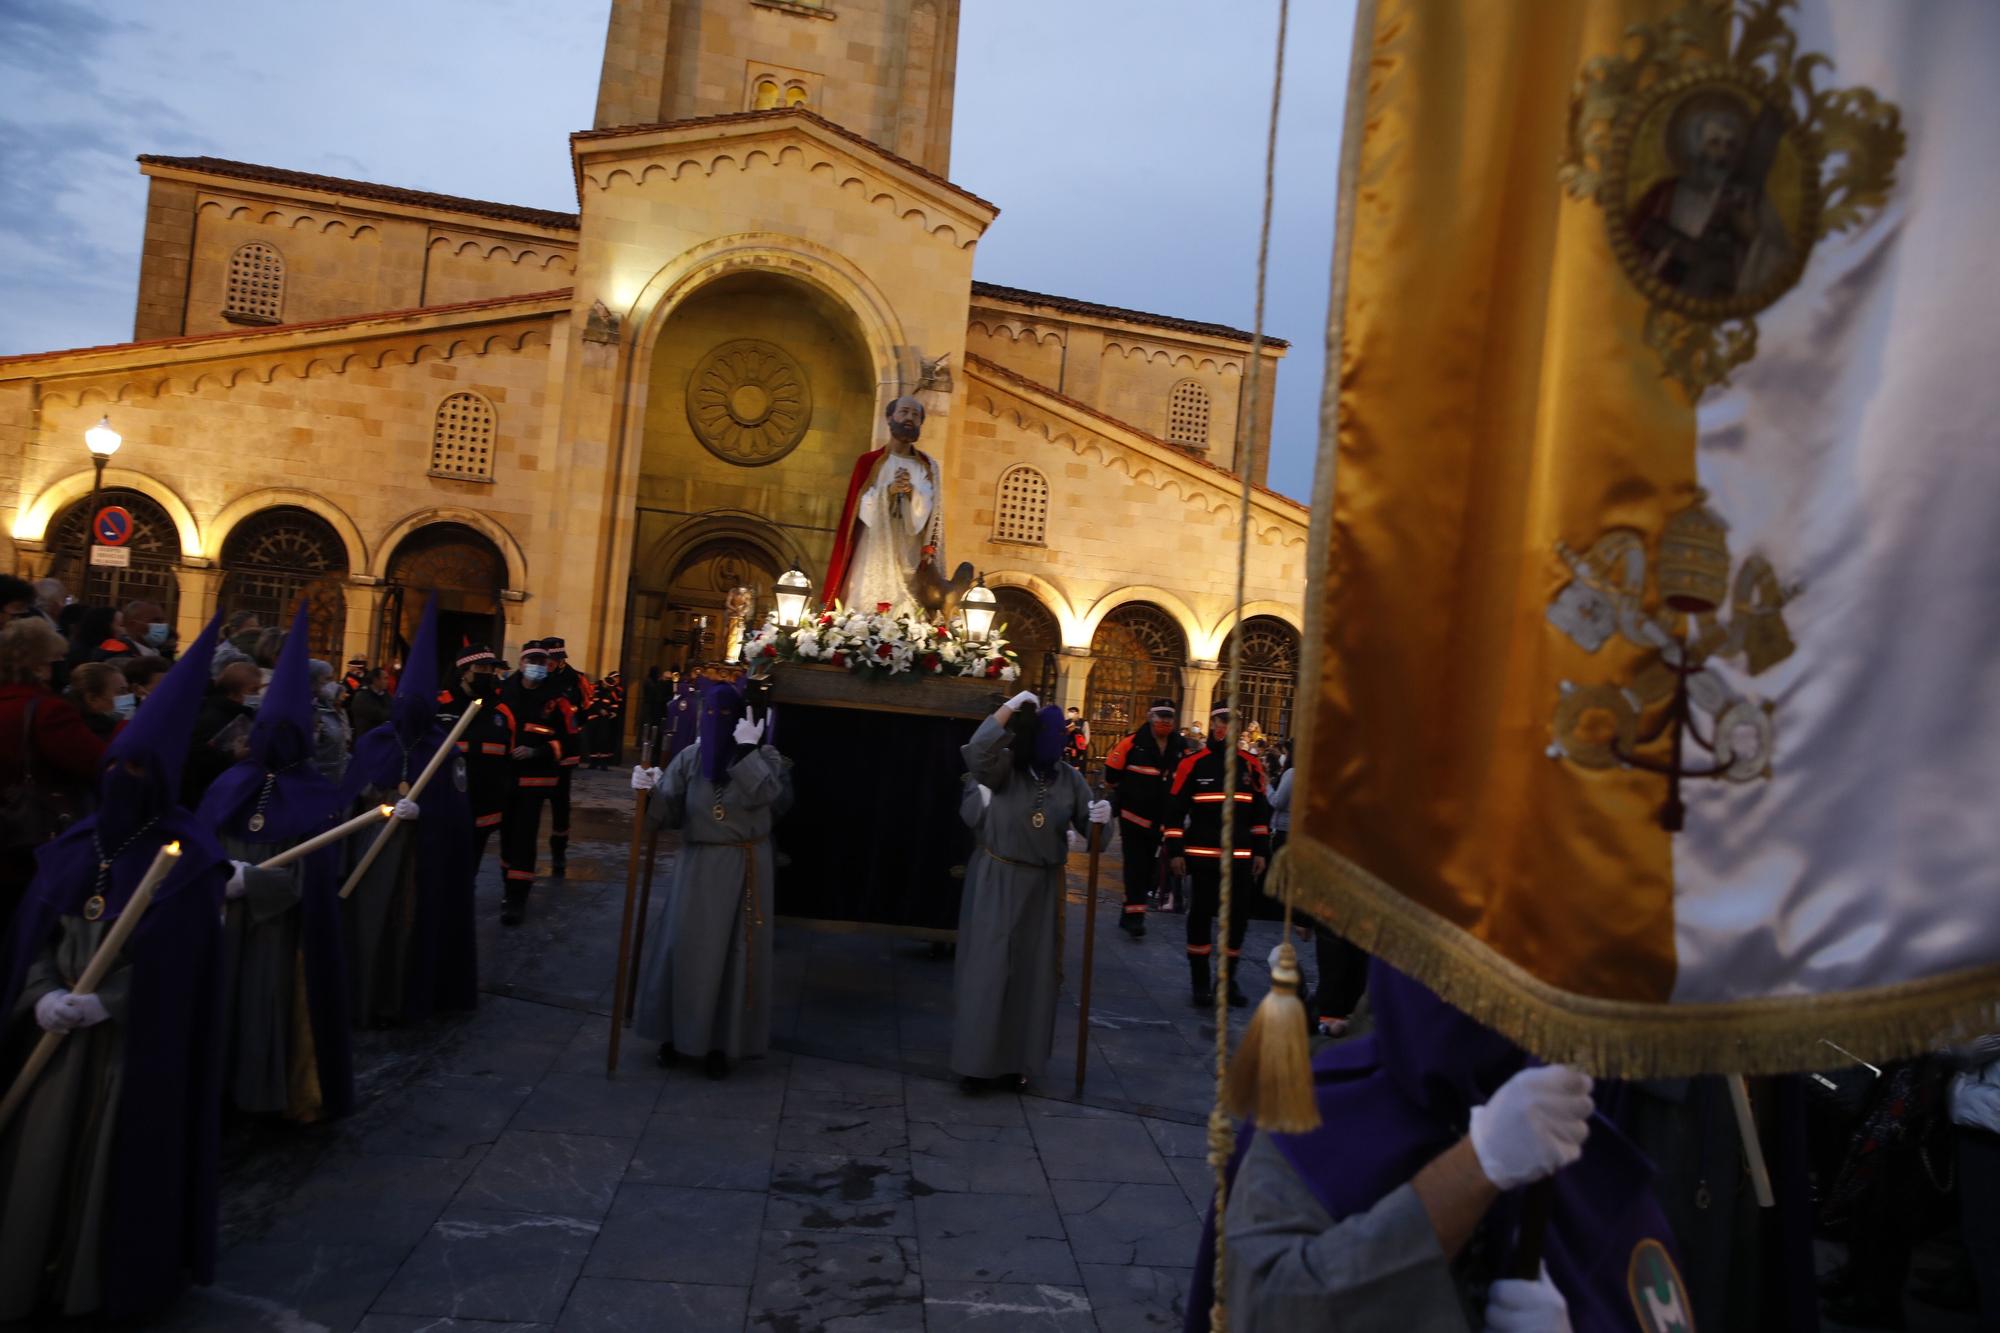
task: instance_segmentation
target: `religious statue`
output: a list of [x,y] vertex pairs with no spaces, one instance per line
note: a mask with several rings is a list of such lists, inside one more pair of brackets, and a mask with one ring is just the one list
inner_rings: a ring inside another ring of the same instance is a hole
[[942,516],[941,473],[934,459],[916,447],[925,419],[925,409],[914,397],[902,396],[890,402],[885,412],[890,440],[887,447],[863,454],[854,466],[823,590],[829,602],[837,598],[847,607],[870,611],[886,606],[893,612],[924,612],[949,616],[972,579],[972,566],[963,563],[949,581],[942,577]]

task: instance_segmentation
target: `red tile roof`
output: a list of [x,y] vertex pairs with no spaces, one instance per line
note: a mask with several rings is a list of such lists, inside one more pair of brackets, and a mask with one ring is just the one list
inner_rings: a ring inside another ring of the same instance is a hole
[[[1194,466],[1219,474],[1240,487],[1241,482],[1235,473],[1079,400],[1064,395],[1045,384],[969,351],[965,356],[966,367],[999,379],[1015,383],[1082,415],[1094,418],[1165,449]],[[1272,501],[1308,513],[1310,506],[1273,490],[1253,484],[1250,489]]]
[[539,292],[390,311],[372,312],[287,324],[248,327],[195,335],[186,335],[139,341],[97,345],[0,357],[0,367],[41,360],[103,352],[124,351],[143,348],[169,348],[222,340],[296,333],[303,331],[416,316],[458,313],[516,304],[522,305],[572,297],[574,288],[558,288]]
[[890,151],[879,144],[804,107],[791,107],[714,115],[667,122],[610,127],[572,133],[571,142],[591,141],[663,130],[678,130],[730,124],[749,123],[793,117],[806,120],[844,139],[869,149],[917,175],[997,213],[1000,207],[940,175]]
[[485,201],[205,156],[181,157],[145,154],[136,159],[141,163],[289,187],[457,212],[559,229],[576,230],[579,222],[577,214]]
[[[1037,306],[1072,314],[1143,324],[1246,343],[1252,341],[1253,333],[1228,326],[1098,304],[1070,298],[978,281],[972,283],[972,297]],[[1264,345],[1275,348],[1289,348],[1289,342],[1266,333]]]

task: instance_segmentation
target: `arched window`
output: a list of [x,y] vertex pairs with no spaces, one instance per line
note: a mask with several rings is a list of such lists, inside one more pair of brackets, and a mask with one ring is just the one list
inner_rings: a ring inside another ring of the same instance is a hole
[[1037,469],[1026,464],[1017,464],[1006,469],[999,479],[993,534],[994,540],[1043,545],[1045,540],[1050,490],[1046,477]]
[[178,600],[179,533],[170,515],[151,497],[137,490],[114,487],[104,489],[98,498],[98,509],[117,505],[133,517],[133,532],[124,549],[131,552],[127,566],[86,568],[86,524],[91,502],[87,496],[63,508],[47,531],[47,546],[53,558],[49,573],[84,601],[119,606],[141,599],[159,603],[172,623]]
[[441,401],[435,416],[430,475],[467,480],[491,481],[497,420],[494,408],[483,396],[471,392],[457,392]]
[[773,109],[779,105],[782,94],[779,84],[773,79],[765,78],[757,81],[754,87],[752,110],[762,110]]
[[1034,690],[1046,700],[1052,696],[1056,685],[1056,658],[1061,646],[1060,631],[1055,617],[1032,592],[1016,587],[1004,586],[993,589],[998,604],[994,625],[1003,631],[1007,646],[1017,654],[1021,673],[1021,688]]
[[1100,758],[1121,736],[1134,730],[1156,698],[1171,699],[1179,708],[1183,693],[1181,669],[1187,657],[1186,637],[1177,622],[1165,611],[1150,603],[1126,603],[1108,614],[1093,635],[1085,714],[1090,723],[1092,759]]
[[232,254],[227,275],[224,309],[225,317],[237,322],[274,324],[280,322],[283,296],[284,264],[278,250],[266,244],[253,242],[238,247]]
[[[1256,616],[1243,621],[1243,656],[1239,705],[1244,725],[1255,721],[1267,737],[1279,739],[1291,736],[1295,721],[1294,710],[1301,653],[1300,637],[1288,624],[1271,616]],[[1219,661],[1226,674],[1236,633],[1233,629],[1224,644]]]
[[339,662],[345,626],[344,584],[348,566],[346,546],[328,521],[304,507],[276,506],[250,516],[231,529],[223,544],[220,562],[224,573],[219,604],[225,614],[252,610],[264,626],[288,626],[301,596],[308,600],[309,637],[314,656]]
[[500,651],[506,632],[501,595],[507,584],[506,558],[491,539],[467,525],[446,521],[427,524],[404,536],[392,553],[372,660],[380,662],[403,661],[428,598],[435,593],[438,601],[438,642],[444,679],[452,678],[451,660],[463,643],[482,642]]
[[1206,451],[1209,446],[1211,402],[1207,389],[1195,379],[1184,379],[1176,384],[1171,391],[1168,412],[1167,440],[1171,443],[1191,450]]
[[806,104],[809,99],[809,91],[802,85],[797,83],[787,84],[784,91],[783,102],[786,107],[793,107]]

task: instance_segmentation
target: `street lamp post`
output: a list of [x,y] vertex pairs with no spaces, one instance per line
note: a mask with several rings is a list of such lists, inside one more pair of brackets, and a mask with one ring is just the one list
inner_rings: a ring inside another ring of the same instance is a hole
[[94,465],[93,487],[86,517],[85,565],[79,595],[81,600],[87,601],[94,568],[92,559],[97,541],[97,519],[105,467],[122,443],[122,437],[110,426],[107,413],[98,424],[85,431],[85,441]]

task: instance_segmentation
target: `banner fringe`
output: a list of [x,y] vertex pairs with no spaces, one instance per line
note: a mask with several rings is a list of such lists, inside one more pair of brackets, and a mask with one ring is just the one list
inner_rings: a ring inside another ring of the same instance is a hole
[[1873,1064],[1911,1057],[2000,1029],[2000,964],[1961,970],[1925,980],[1837,993],[1719,1003],[1656,1003],[1602,999],[1568,992],[1541,980],[1464,931],[1417,904],[1322,843],[1295,833],[1271,867],[1268,890],[1547,1062],[1575,1065],[1596,1077],[1630,1079],[1726,1074],[1764,1075],[1825,1070],[1854,1064],[1835,1044]]

